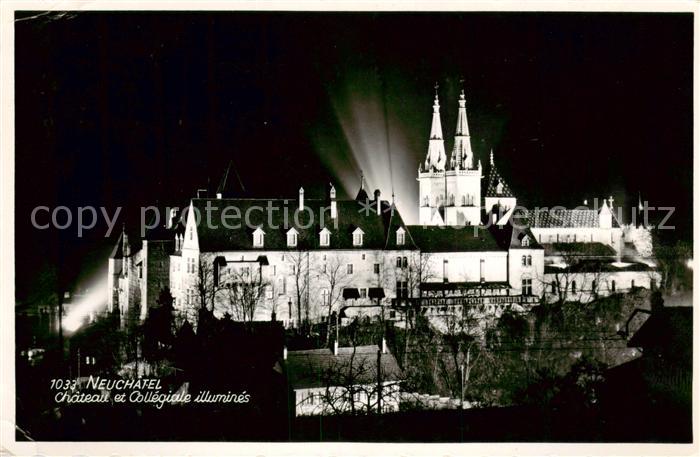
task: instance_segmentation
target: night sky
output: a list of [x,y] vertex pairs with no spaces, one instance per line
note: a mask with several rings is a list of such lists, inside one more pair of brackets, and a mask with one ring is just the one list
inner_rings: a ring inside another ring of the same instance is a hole
[[335,182],[341,196],[355,196],[362,168],[372,189],[379,187],[386,198],[395,190],[400,210],[409,221],[417,220],[417,167],[426,155],[435,81],[439,86],[446,151],[451,152],[460,88],[466,91],[469,122],[476,158],[488,165],[488,151],[493,147],[499,169],[523,205],[579,205],[583,199],[613,195],[617,204],[636,205],[638,192],[653,206],[676,206],[674,237],[692,238],[692,16],[688,14],[538,14],[152,13],[117,13],[46,15],[16,22],[15,59],[16,109],[16,253],[18,297],[26,296],[39,270],[56,264],[70,282],[101,264],[110,241],[104,239],[104,224],[78,240],[76,231],[35,230],[28,215],[36,205],[105,206],[112,215],[118,205],[137,217],[139,205],[185,204],[198,187],[215,188],[231,159],[250,196],[294,196],[302,184],[310,196],[320,196],[329,182]]

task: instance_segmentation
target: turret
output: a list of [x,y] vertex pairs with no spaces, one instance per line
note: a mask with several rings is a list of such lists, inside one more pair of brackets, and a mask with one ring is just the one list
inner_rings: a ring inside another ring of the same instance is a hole
[[425,171],[429,172],[436,171],[444,171],[446,163],[446,156],[442,131],[440,113],[440,106],[437,91],[438,86],[436,85],[436,90],[433,108],[432,122],[429,140],[429,146],[427,156],[425,162]]
[[473,152],[471,148],[470,136],[466,111],[466,102],[464,90],[460,93],[457,125],[455,135],[455,140],[451,159],[452,169],[457,170],[464,170],[473,169]]

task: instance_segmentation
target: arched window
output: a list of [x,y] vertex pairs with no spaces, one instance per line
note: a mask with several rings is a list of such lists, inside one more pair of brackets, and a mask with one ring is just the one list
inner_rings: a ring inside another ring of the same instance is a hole
[[523,254],[521,261],[522,259],[522,266],[526,266],[527,264],[527,257],[524,255]]
[[533,256],[529,255],[527,257],[527,265],[530,266],[532,265],[532,257]]
[[526,247],[527,245],[528,247],[530,242],[529,237],[528,235],[524,235],[521,241],[521,246]]
[[466,195],[462,195],[462,206],[467,206],[467,197]]
[[616,291],[616,282],[617,281],[613,280],[611,282],[611,291],[614,292]]
[[572,293],[576,293],[576,281],[574,281],[576,280],[572,281],[571,287],[571,291]]

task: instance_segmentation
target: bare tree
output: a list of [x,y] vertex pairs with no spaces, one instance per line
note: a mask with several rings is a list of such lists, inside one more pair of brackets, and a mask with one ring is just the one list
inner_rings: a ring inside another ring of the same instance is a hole
[[215,263],[218,256],[215,254],[201,254],[196,265],[194,284],[195,291],[197,295],[196,303],[190,303],[194,305],[196,310],[214,311],[217,297],[223,289],[222,283],[219,279],[220,270],[220,266]]
[[232,270],[226,275],[225,286],[226,302],[230,313],[234,320],[246,322],[252,322],[257,308],[263,299],[269,283],[263,278],[261,265],[246,265]]
[[326,346],[330,343],[331,320],[333,309],[342,297],[343,290],[350,282],[350,278],[347,273],[346,267],[341,256],[336,254],[327,258],[327,260],[316,268],[320,287],[326,292],[321,295],[322,301],[326,311],[328,325],[326,327]]
[[[309,276],[310,272],[309,263],[309,255],[308,251],[295,251],[289,255],[291,265],[295,299],[296,299],[297,317],[298,324],[309,322]],[[302,310],[304,313],[304,319],[302,319]]]

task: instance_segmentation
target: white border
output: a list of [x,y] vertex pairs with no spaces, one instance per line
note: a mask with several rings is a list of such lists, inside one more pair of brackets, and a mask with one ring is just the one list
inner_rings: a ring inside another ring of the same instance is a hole
[[[369,11],[524,11],[637,12],[694,12],[694,89],[698,81],[698,12],[700,3],[692,1],[625,1],[521,1],[505,0],[477,1],[434,0],[430,1],[308,0],[285,2],[281,0],[185,1],[150,0],[146,1],[5,1],[0,4],[0,300],[2,306],[0,313],[0,455],[178,455],[379,455],[457,455],[466,453],[482,455],[697,455],[699,430],[697,418],[698,400],[693,403],[693,411],[695,444],[608,444],[492,443],[450,444],[316,443],[241,443],[67,442],[15,442],[14,422],[15,412],[14,379],[14,101],[14,10],[196,10],[219,11],[251,10],[266,11]],[[698,332],[694,332],[694,348],[693,393],[696,400],[698,392]],[[694,178],[694,240],[700,240],[698,209],[699,188]],[[694,154],[694,176],[698,176],[699,164],[698,155]],[[697,91],[693,91],[695,113],[700,109]],[[700,260],[696,246],[694,271],[699,272]],[[698,150],[698,128],[694,132],[694,151]],[[694,286],[693,302],[698,303],[700,291]]]

